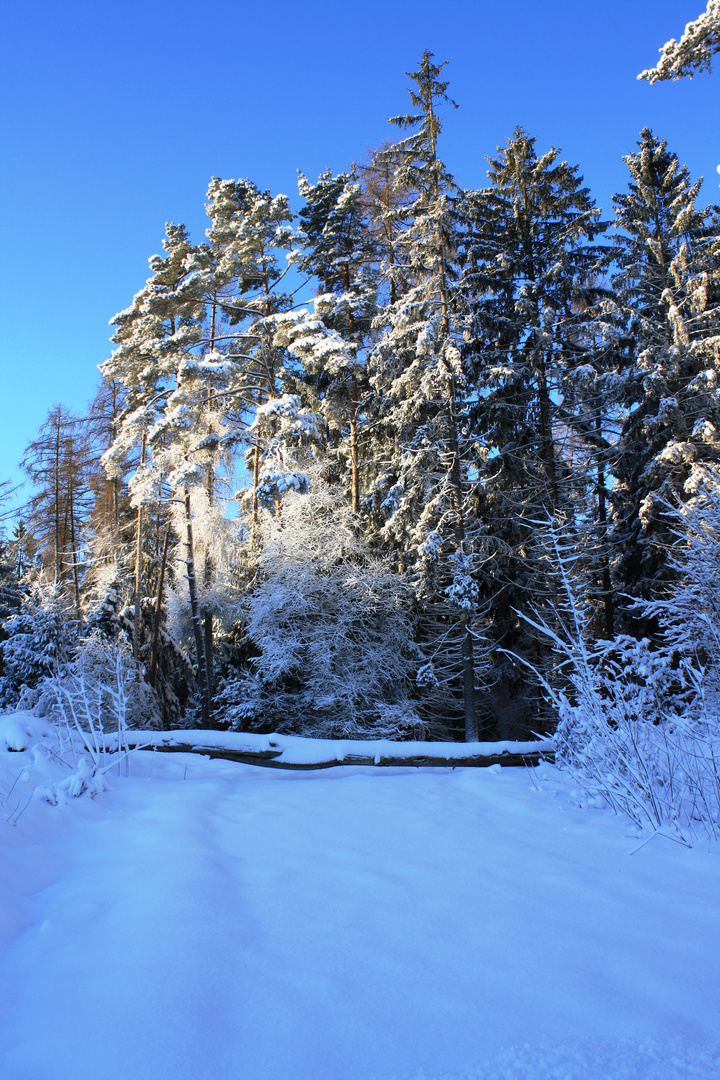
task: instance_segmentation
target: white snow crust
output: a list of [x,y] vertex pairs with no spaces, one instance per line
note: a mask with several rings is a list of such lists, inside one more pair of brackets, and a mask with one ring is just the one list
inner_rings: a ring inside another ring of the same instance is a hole
[[7,717],[0,728],[0,1077],[4,1080],[452,1080],[716,1080],[720,1077],[720,849],[710,841],[689,850],[661,835],[645,843],[609,811],[579,806],[580,795],[557,769],[335,767],[317,772],[266,769],[187,754],[139,751],[104,776],[109,790],[50,806],[32,792],[63,781],[78,765],[54,748],[44,723],[24,714],[25,750],[5,750]]

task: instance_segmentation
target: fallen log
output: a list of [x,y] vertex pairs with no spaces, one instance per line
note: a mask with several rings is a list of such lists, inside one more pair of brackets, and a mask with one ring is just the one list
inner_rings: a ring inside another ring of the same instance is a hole
[[458,767],[521,766],[536,766],[542,761],[554,762],[554,752],[550,749],[517,753],[506,751],[494,754],[471,753],[464,756],[451,756],[424,754],[400,755],[381,753],[374,754],[348,753],[336,757],[312,761],[299,761],[284,757],[286,750],[282,747],[252,750],[183,742],[154,741],[150,743],[130,740],[128,744],[130,749],[146,749],[160,752],[187,753],[264,767],[294,770],[315,770],[343,766],[410,767],[414,768],[431,767],[454,768]]

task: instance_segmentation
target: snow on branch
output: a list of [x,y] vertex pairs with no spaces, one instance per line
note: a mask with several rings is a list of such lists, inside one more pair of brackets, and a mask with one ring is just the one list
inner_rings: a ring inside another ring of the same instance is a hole
[[706,11],[696,20],[687,24],[684,33],[679,42],[672,38],[660,49],[661,57],[656,67],[644,71],[638,75],[638,79],[654,83],[660,81],[677,80],[685,76],[692,78],[696,71],[711,70],[711,58],[720,48],[720,0],[708,0]]

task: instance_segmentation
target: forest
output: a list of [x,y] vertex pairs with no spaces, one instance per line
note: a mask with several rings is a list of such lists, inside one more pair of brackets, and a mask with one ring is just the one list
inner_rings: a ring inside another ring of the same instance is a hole
[[699,206],[700,186],[659,135],[645,127],[626,156],[627,182],[605,218],[576,167],[518,127],[488,161],[487,188],[461,190],[442,158],[442,115],[454,106],[441,64],[427,50],[409,78],[410,112],[390,118],[399,133],[342,173],[298,178],[301,209],[246,179],[210,179],[205,240],[194,242],[183,225],[170,223],[145,285],[112,321],[114,352],[99,365],[102,381],[84,417],[56,404],[26,450],[22,464],[32,495],[2,548],[2,707],[51,710],[56,680],[100,677],[118,656],[127,673],[129,724],[164,729],[201,727],[326,737],[483,741],[538,738],[556,732],[558,753],[588,773],[607,771],[621,743],[678,739],[682,754],[716,754],[720,650],[720,208]]
[[[17,1080],[720,1080],[720,207],[683,162],[714,171],[713,87],[651,85],[707,73],[720,46],[720,0],[663,47],[656,67],[637,75],[650,26],[664,35],[681,4],[476,4],[309,4],[157,3],[122,8],[41,1],[8,10],[9,160],[17,147],[16,237],[1,294],[13,318],[2,340],[23,383],[3,382],[8,440],[25,478],[0,477],[0,1078]],[[290,192],[278,157],[302,167]],[[584,175],[606,186],[599,206]]]

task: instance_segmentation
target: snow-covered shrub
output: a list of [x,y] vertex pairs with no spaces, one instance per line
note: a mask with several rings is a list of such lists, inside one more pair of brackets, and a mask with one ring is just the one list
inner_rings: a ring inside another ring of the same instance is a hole
[[698,830],[720,837],[720,719],[706,707],[703,689],[703,671],[672,649],[653,649],[648,641],[621,638],[614,642],[600,642],[592,653],[565,642],[561,647],[573,664],[569,674],[573,692],[558,695],[559,722],[555,738],[557,763],[572,772],[590,796],[601,796],[614,809],[628,815],[639,827],[671,828],[687,839]]
[[677,512],[686,530],[683,545],[673,556],[679,577],[664,602],[643,605],[646,614],[655,614],[665,635],[659,643],[627,637],[591,643],[588,611],[580,604],[572,580],[572,565],[554,539],[562,599],[554,610],[558,620],[552,626],[544,617],[530,623],[551,640],[565,687],[542,678],[544,687],[557,707],[559,719],[555,738],[557,763],[571,772],[590,797],[600,798],[641,827],[668,828],[688,841],[697,832],[720,837],[720,721],[718,692],[720,624],[716,594],[720,584],[720,500],[717,486],[704,490],[703,497]]
[[371,554],[357,532],[356,523],[343,498],[315,477],[309,494],[286,494],[281,516],[267,515],[263,525],[265,541],[258,563],[258,582],[246,605],[244,629],[247,641],[256,653],[245,673],[226,679],[218,697],[232,726],[336,737],[423,737],[425,727],[416,714],[412,698],[416,670],[422,659],[412,639],[410,608],[412,594],[404,578]]
[[[106,789],[105,773],[127,759],[129,752],[127,730],[137,686],[136,670],[127,644],[111,642],[96,630],[83,641],[73,662],[47,678],[41,685],[45,705],[59,744],[52,756],[66,765],[70,765],[73,771],[61,781],[36,787],[34,797],[55,806],[88,793],[92,797]],[[50,753],[47,747],[35,748],[46,756]]]
[[79,736],[96,770],[108,764],[108,741],[105,736],[111,735],[110,752],[127,752],[127,734],[137,703],[138,687],[147,686],[142,681],[138,681],[129,649],[123,642],[113,643],[94,632],[82,644],[73,663],[62,672],[51,677],[45,685],[45,694],[52,699],[51,716],[58,726],[61,740],[64,734],[71,748],[76,742],[75,736]]
[[677,577],[666,598],[645,605],[645,613],[656,618],[663,629],[667,641],[684,656],[692,657],[695,666],[703,672],[702,689],[707,710],[714,715],[720,715],[720,466],[694,468],[685,486],[692,499],[675,510],[676,530],[676,544],[670,555],[670,564]]

